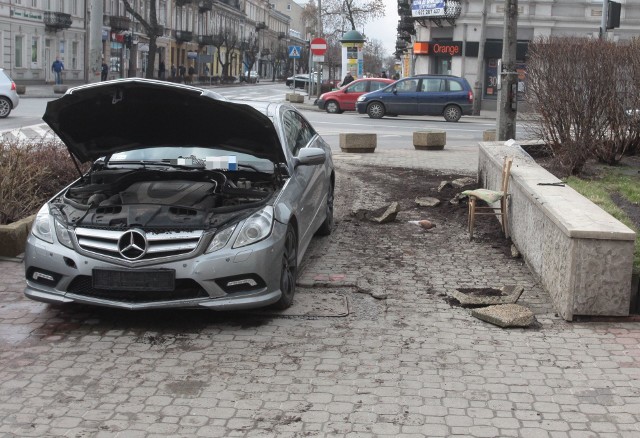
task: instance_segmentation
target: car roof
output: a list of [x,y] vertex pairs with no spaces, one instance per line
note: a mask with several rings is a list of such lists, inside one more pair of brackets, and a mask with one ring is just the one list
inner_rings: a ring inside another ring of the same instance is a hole
[[430,78],[428,77],[435,78],[445,78],[462,79],[461,77],[453,75],[437,74],[416,74],[408,78],[414,77],[412,78]]

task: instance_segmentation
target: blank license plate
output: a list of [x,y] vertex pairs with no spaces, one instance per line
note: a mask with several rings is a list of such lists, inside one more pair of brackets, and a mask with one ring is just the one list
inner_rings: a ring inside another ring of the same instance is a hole
[[175,288],[175,270],[143,270],[127,271],[113,270],[93,269],[93,286],[95,289],[118,290],[143,291],[173,291]]

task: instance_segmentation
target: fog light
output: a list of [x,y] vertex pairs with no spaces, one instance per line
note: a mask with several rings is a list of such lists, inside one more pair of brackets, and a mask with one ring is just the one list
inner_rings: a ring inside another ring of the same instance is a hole
[[33,273],[32,277],[35,281],[39,281],[41,279],[51,282],[55,281],[54,276],[39,272],[38,273],[37,271]]
[[227,282],[226,286],[229,287],[244,285],[247,285],[251,287],[255,287],[258,283],[254,280],[249,278],[250,279],[245,279]]

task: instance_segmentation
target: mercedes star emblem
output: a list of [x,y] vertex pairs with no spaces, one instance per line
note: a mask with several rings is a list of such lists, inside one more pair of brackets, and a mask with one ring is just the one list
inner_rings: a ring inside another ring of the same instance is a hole
[[147,243],[146,238],[143,232],[138,230],[131,230],[124,233],[118,240],[118,250],[122,257],[128,260],[135,260],[139,259],[145,255],[147,250]]

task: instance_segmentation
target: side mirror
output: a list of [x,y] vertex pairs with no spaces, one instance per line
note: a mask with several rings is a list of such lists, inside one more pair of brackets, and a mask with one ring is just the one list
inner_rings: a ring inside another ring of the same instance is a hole
[[299,152],[297,157],[295,157],[295,167],[301,166],[319,165],[325,163],[326,159],[326,155],[324,150],[320,148],[302,148]]

